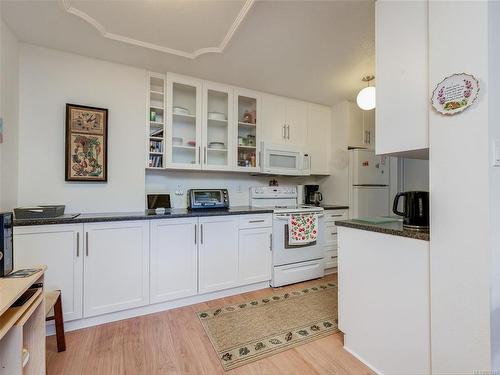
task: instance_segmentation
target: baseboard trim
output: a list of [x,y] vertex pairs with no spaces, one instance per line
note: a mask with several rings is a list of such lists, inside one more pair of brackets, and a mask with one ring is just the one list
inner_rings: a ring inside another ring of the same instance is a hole
[[350,349],[344,345],[343,347],[345,351],[346,351],[356,358],[361,362],[368,367],[377,374],[380,375],[384,375],[382,372],[377,369],[372,365],[355,352]]
[[[137,317],[195,304],[238,294],[269,288],[269,281],[248,285],[229,289],[205,294],[188,297],[170,301],[152,304],[144,306],[92,317],[65,322],[65,331],[67,332],[80,329],[126,319]],[[55,334],[55,330],[54,321],[49,321],[46,326],[46,335],[50,336]]]
[[338,268],[336,267],[332,267],[334,268],[325,269],[325,275],[329,275],[331,274],[338,273]]

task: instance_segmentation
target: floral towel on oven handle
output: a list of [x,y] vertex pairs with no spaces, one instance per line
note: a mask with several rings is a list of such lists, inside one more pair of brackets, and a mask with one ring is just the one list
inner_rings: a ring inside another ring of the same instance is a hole
[[306,214],[291,214],[289,218],[288,229],[289,227],[289,245],[302,245],[310,243],[316,241],[317,237],[318,221],[318,216],[313,213],[308,213]]

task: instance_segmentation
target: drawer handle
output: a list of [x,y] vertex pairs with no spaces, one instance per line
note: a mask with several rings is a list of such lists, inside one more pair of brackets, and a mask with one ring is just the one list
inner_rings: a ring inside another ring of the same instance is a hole
[[332,214],[329,216],[334,217],[341,217],[344,215],[340,214]]
[[250,220],[249,223],[256,223],[265,222],[265,219],[262,219],[258,220]]

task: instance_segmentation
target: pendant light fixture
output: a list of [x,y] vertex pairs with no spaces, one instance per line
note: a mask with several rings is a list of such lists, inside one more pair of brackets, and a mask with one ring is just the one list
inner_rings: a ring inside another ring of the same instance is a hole
[[373,75],[369,75],[362,78],[362,82],[367,82],[367,87],[363,88],[358,94],[356,100],[359,107],[364,110],[371,110],[375,108],[376,104],[376,90],[374,86],[370,86],[370,81],[374,80],[375,77]]

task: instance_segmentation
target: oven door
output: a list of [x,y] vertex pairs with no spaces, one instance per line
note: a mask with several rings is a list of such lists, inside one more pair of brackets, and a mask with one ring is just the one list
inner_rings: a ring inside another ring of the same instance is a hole
[[273,266],[278,266],[311,260],[324,258],[324,249],[320,242],[321,232],[324,226],[324,219],[322,214],[319,213],[318,240],[310,243],[298,246],[290,245],[288,238],[288,230],[289,214],[280,214],[278,213],[273,215]]

